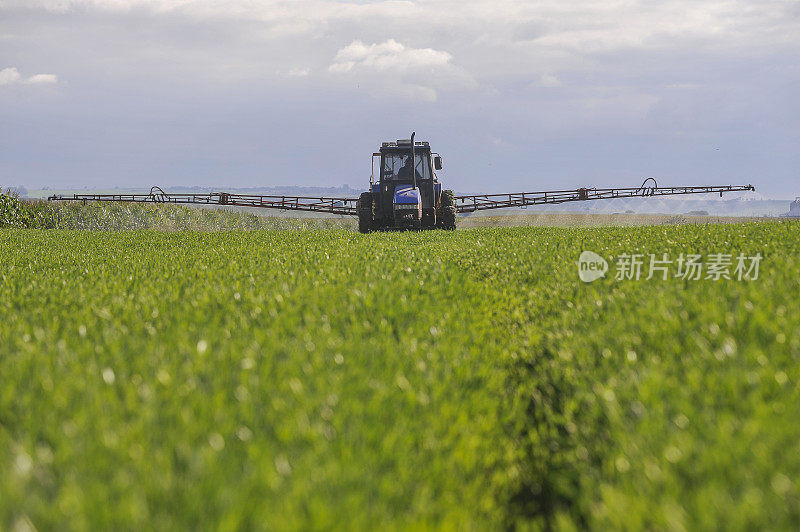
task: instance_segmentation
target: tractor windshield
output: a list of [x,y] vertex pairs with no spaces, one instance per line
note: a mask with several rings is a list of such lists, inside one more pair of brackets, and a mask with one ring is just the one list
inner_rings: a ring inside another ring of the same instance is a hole
[[[410,153],[387,153],[383,155],[382,172],[382,179],[393,181],[412,181],[410,157]],[[429,154],[424,152],[415,154],[416,170],[416,178],[419,180],[430,179],[431,177]]]

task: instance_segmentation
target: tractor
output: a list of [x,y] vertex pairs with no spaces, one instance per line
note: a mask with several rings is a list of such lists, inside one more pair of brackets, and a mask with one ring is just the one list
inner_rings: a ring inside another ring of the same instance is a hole
[[[415,132],[410,139],[382,143],[379,152],[373,154],[369,191],[362,193],[357,203],[359,231],[363,233],[379,230],[437,229],[455,230],[456,210],[453,190],[443,190],[435,171],[442,169],[442,158],[438,153],[432,152],[428,141],[415,141]],[[376,159],[379,168],[377,182],[375,176]]]

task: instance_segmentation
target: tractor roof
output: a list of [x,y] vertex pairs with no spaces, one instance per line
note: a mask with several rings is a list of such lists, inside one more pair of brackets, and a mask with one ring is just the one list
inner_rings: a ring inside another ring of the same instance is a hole
[[[411,140],[405,139],[407,140],[402,140],[383,142],[381,146],[381,151],[410,150],[411,146]],[[424,150],[430,150],[429,143],[428,141],[415,141],[414,144],[415,149]]]

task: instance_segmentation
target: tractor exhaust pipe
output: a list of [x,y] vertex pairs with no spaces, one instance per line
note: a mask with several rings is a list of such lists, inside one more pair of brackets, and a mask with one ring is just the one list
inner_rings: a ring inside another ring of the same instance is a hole
[[413,184],[413,189],[416,190],[417,188],[416,176],[415,165],[415,142],[414,140],[415,136],[415,132],[412,132],[411,137],[411,169]]

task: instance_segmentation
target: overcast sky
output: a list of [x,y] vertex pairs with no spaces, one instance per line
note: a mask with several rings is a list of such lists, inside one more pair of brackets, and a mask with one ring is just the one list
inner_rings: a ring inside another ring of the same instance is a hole
[[223,2],[183,0],[0,0],[0,184],[36,187],[195,185],[224,187],[346,184],[359,189],[369,181],[370,155],[382,141],[408,137],[413,129],[445,158],[441,178],[458,191],[493,192],[596,186],[637,186],[650,175],[664,185],[753,183],[765,197],[800,196],[800,1],[470,1],[445,0],[368,2],[233,0]]

